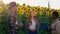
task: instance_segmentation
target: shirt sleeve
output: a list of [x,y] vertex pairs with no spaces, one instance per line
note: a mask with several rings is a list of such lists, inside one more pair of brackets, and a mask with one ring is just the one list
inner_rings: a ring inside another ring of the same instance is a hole
[[55,23],[51,25],[52,31],[52,33],[56,33],[56,23]]

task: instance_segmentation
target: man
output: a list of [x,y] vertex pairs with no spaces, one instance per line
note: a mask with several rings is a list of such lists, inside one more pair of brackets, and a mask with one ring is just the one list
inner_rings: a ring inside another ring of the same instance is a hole
[[58,18],[58,12],[54,11],[52,14],[52,19],[53,17],[54,22],[51,26],[52,30],[52,34],[60,34],[60,22]]
[[[17,12],[17,7],[15,2],[11,2],[9,5],[9,20],[8,24],[9,22],[8,27],[8,34],[18,34],[18,29],[17,31],[18,27],[18,22],[17,15],[16,10]],[[23,27],[21,25],[23,24],[19,24],[19,26]]]
[[9,20],[8,24],[9,22],[8,27],[8,34],[15,34],[14,29],[15,31],[15,27],[16,23],[15,25],[16,21],[16,3],[15,2],[11,2],[9,5]]

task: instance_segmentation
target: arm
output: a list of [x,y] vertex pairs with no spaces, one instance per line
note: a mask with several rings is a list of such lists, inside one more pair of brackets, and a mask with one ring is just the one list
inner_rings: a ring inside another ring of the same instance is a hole
[[27,20],[25,26],[26,24],[26,29],[29,30],[29,24],[28,26],[29,20]]
[[56,33],[56,23],[55,23],[51,25],[51,30],[52,28],[51,32],[53,33]]

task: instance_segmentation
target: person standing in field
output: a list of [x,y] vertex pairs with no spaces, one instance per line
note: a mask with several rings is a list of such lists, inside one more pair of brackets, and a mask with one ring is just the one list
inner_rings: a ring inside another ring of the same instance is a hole
[[52,32],[51,30],[52,34],[60,34],[60,22],[58,18],[58,13],[59,12],[55,11],[52,13],[52,17],[54,22],[51,26]]
[[17,6],[15,2],[11,2],[10,4],[9,2],[9,11],[8,22],[9,20],[8,25],[8,34],[18,34],[18,27],[22,27],[23,26],[21,22],[21,24],[18,24],[17,16],[16,12],[17,14]]
[[31,11],[29,17],[28,21],[27,22],[26,27],[28,31],[28,33],[26,34],[38,34],[39,24],[38,20],[36,19],[34,15],[34,11]]

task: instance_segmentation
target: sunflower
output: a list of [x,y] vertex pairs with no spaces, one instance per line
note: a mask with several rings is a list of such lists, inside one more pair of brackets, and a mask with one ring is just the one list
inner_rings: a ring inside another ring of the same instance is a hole
[[23,7],[17,6],[17,11],[20,11],[22,8]]
[[39,15],[43,15],[44,12],[42,11],[38,12],[41,14]]
[[41,8],[39,12],[41,16],[42,14],[43,16],[44,10],[42,8]]
[[60,13],[60,10],[57,10],[58,13]]
[[27,6],[25,5],[27,4],[23,3],[23,7]]
[[3,9],[2,8],[0,5],[0,14],[1,14]]
[[26,16],[27,17],[29,17],[29,13],[27,11]]
[[52,13],[55,11],[51,9],[50,12],[51,10],[50,14],[52,17]]
[[29,11],[30,9],[30,7],[26,7],[26,11]]
[[27,7],[30,7],[28,4]]
[[34,11],[36,11],[35,7],[30,8]]
[[28,12],[32,11],[31,8],[32,7],[28,7],[27,6],[26,11],[30,11]]
[[49,16],[50,15],[50,11],[46,11],[46,15]]
[[21,15],[25,14],[24,13],[24,12],[25,11],[21,10],[17,12]]
[[32,11],[32,8],[30,6],[30,11]]
[[37,8],[37,11],[40,11],[40,8]]
[[39,11],[40,10],[40,6],[37,6],[37,10]]
[[25,13],[26,11],[26,7],[22,10],[24,10]]
[[37,14],[36,10],[35,12],[34,10],[34,16],[38,15]]

